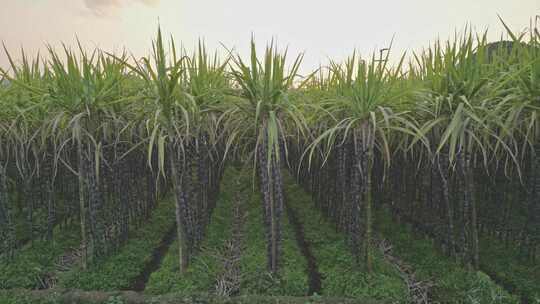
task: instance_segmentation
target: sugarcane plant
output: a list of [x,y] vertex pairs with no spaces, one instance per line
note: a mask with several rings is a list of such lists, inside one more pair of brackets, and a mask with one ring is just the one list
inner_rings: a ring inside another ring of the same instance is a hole
[[299,130],[304,129],[304,119],[299,109],[289,98],[289,90],[293,87],[303,55],[298,55],[287,69],[287,51],[280,53],[274,43],[267,46],[261,60],[258,56],[255,43],[252,38],[251,44],[250,59],[247,63],[239,56],[232,56],[231,72],[232,76],[239,88],[240,99],[232,101],[234,108],[226,113],[228,130],[233,142],[238,142],[253,161],[254,167],[257,171],[263,199],[264,219],[267,241],[267,262],[268,270],[274,273],[278,272],[280,256],[281,228],[284,195],[281,169],[286,151],[286,138],[294,129]]
[[125,63],[133,73],[143,80],[144,88],[140,96],[144,103],[141,124],[145,131],[142,136],[146,142],[148,161],[156,158],[158,174],[170,178],[173,187],[176,204],[176,218],[180,272],[185,271],[204,234],[204,228],[207,224],[223,169],[221,165],[225,151],[222,146],[215,145],[224,141],[224,134],[219,125],[220,109],[219,104],[228,85],[224,72],[225,64],[220,62],[216,56],[211,60],[203,44],[200,42],[198,51],[190,58],[183,49],[178,52],[173,39],[170,43],[170,57],[166,52],[166,48],[159,28],[156,41],[154,40],[152,58],[146,57],[134,64]]
[[[332,116],[332,120],[309,146],[309,159],[314,158],[316,149],[322,147],[324,151],[323,158],[319,163],[323,165],[328,157],[338,146],[342,146],[341,150],[348,149],[348,163],[353,165],[350,174],[352,179],[350,208],[355,212],[350,232],[353,236],[353,250],[364,262],[368,272],[373,272],[373,260],[371,247],[373,235],[373,211],[372,178],[377,148],[382,157],[388,161],[390,153],[388,139],[389,130],[406,130],[402,127],[394,127],[404,122],[403,116],[405,107],[407,91],[401,84],[401,66],[404,59],[403,56],[395,69],[389,68],[389,49],[383,51],[378,56],[373,54],[370,60],[363,60],[355,53],[342,64],[331,62],[330,66],[332,77],[330,88],[334,96],[321,101],[321,107]],[[343,151],[338,151],[339,156],[343,159]],[[341,164],[342,170],[338,170],[343,175],[343,164]],[[326,182],[334,177],[327,176]],[[361,237],[361,242],[356,238]]]

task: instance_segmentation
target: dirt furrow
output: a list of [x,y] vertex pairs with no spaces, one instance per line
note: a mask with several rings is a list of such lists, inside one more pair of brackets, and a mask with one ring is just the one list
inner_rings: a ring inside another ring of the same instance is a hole
[[149,261],[145,265],[142,272],[134,279],[132,284],[128,290],[139,291],[144,291],[147,283],[152,273],[159,269],[160,265],[170,246],[176,238],[176,223],[166,233],[158,247],[155,248]]
[[246,210],[243,205],[246,201],[245,196],[238,191],[235,196],[233,211],[233,222],[231,238],[225,242],[225,248],[223,253],[220,257],[223,265],[223,271],[217,279],[215,287],[217,295],[224,296],[235,296],[239,294],[242,279],[242,275],[240,263],[243,249],[244,231],[244,225],[246,218]]
[[379,249],[383,255],[384,259],[394,266],[406,284],[408,289],[412,304],[427,304],[431,303],[430,295],[430,291],[433,286],[433,282],[419,280],[416,276],[413,267],[406,263],[398,257],[393,254],[393,248],[391,243],[386,239],[379,237],[377,244]]
[[307,262],[307,270],[309,277],[309,286],[308,295],[319,294],[321,293],[322,284],[321,283],[321,275],[318,269],[317,263],[316,259],[311,250],[311,244],[306,240],[302,223],[298,219],[297,215],[287,202],[287,196],[285,196],[285,205],[286,211],[289,221],[293,228],[295,233],[295,237],[302,254],[306,258]]

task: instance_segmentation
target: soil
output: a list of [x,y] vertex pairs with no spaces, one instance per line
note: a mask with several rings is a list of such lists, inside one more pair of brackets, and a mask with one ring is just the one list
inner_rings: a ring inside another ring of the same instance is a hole
[[295,212],[289,205],[287,202],[287,198],[285,198],[285,206],[289,221],[293,228],[295,233],[295,237],[298,244],[300,248],[301,252],[307,260],[307,268],[309,279],[309,286],[308,295],[321,294],[321,275],[318,269],[317,262],[311,250],[311,245],[305,238],[304,229],[302,224],[299,220]]
[[431,289],[434,285],[431,281],[420,281],[416,276],[412,266],[406,263],[398,257],[393,254],[393,248],[390,242],[378,235],[377,240],[377,246],[383,255],[384,259],[396,268],[403,280],[407,286],[409,294],[411,297],[411,303],[418,304],[425,304],[432,303],[431,294]]
[[34,301],[45,300],[49,301],[53,300],[57,303],[68,304],[78,303],[99,304],[108,303],[113,299],[122,303],[129,304],[146,304],[150,303],[173,304],[191,304],[195,303],[218,304],[250,304],[254,303],[263,304],[303,304],[307,303],[318,304],[381,304],[387,302],[374,300],[362,300],[339,298],[313,297],[260,296],[253,295],[234,297],[222,297],[205,294],[189,295],[175,294],[171,294],[156,296],[145,295],[141,293],[132,291],[123,291],[107,292],[53,289],[38,291],[24,290],[18,290],[4,291],[0,290],[0,301],[5,298],[10,299],[23,299],[30,303]]
[[229,240],[225,241],[225,250],[220,256],[223,267],[223,272],[218,277],[215,284],[216,294],[220,296],[237,296],[240,292],[242,278],[240,261],[243,253],[244,231],[244,227],[246,216],[246,210],[243,205],[245,198],[241,196],[238,191],[234,200],[233,211],[233,219],[232,234]]
[[173,225],[165,235],[159,245],[159,246],[155,248],[152,254],[151,259],[147,262],[142,271],[133,281],[132,285],[126,290],[140,291],[144,291],[147,283],[152,273],[159,269],[160,265],[170,246],[176,238],[176,225]]

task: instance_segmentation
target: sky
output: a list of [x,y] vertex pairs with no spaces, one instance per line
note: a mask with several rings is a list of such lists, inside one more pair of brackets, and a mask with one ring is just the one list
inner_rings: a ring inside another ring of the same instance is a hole
[[[63,43],[73,46],[78,38],[87,49],[98,47],[108,51],[119,51],[124,48],[137,57],[148,54],[159,23],[165,35],[174,37],[177,44],[183,44],[187,50],[193,49],[199,39],[204,39],[209,48],[225,52],[224,46],[237,52],[242,56],[247,55],[252,34],[260,48],[273,39],[283,48],[287,47],[291,55],[304,52],[303,70],[314,69],[330,59],[340,60],[351,54],[355,49],[365,56],[389,45],[393,38],[392,54],[398,57],[403,51],[420,50],[438,38],[445,39],[452,38],[456,31],[460,32],[468,25],[479,31],[488,30],[490,39],[497,40],[505,32],[497,16],[500,15],[514,31],[522,31],[528,26],[535,15],[540,15],[540,0],[378,0],[374,1],[356,0],[141,0],[0,0],[0,39],[15,58],[19,58],[21,45],[28,54],[44,53],[47,44],[57,48]],[[6,67],[8,63],[6,54],[0,51],[0,67]]]

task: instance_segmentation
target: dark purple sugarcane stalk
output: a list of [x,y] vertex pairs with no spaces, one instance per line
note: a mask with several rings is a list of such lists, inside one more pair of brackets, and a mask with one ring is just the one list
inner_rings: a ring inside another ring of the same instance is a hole
[[47,203],[47,232],[46,236],[48,240],[52,240],[53,236],[53,230],[56,220],[56,213],[54,195],[55,176],[52,167],[52,155],[49,151],[45,156],[43,160],[42,176],[45,180],[45,199]]
[[281,168],[280,163],[281,158],[273,158],[273,166],[272,170],[273,174],[274,198],[274,214],[272,219],[273,221],[273,230],[272,234],[273,248],[274,257],[273,262],[273,270],[275,273],[279,269],[279,265],[281,249],[281,224],[284,205],[284,199],[283,184]]
[[265,231],[267,242],[267,264],[270,271],[274,271],[274,260],[272,242],[271,211],[272,199],[272,190],[268,164],[267,143],[267,136],[265,131],[262,142],[257,146],[259,176],[260,182],[260,188],[262,192],[262,200],[263,216]]
[[9,206],[9,197],[8,193],[7,182],[6,165],[0,163],[0,255],[5,255],[8,260],[12,258],[14,251],[15,247],[15,243],[14,228],[12,224],[10,211]]
[[207,146],[207,137],[205,134],[200,142],[200,149],[198,157],[199,162],[198,167],[199,185],[201,210],[199,220],[199,224],[201,227],[201,235],[198,235],[199,239],[202,239],[208,222],[210,217],[210,213],[209,206],[208,197],[210,189],[209,184],[209,152]]
[[100,177],[96,171],[96,166],[101,164],[95,164],[94,149],[92,149],[90,144],[88,144],[88,155],[87,159],[88,163],[88,169],[87,174],[89,194],[88,198],[89,200],[89,214],[90,230],[92,241],[94,244],[94,256],[97,257],[104,255],[104,228],[102,220],[104,199],[102,189],[100,186]]
[[194,214],[193,209],[195,200],[192,180],[193,182],[193,153],[192,149],[193,149],[192,143],[188,143],[184,148],[185,149],[184,153],[185,157],[181,161],[182,165],[182,169],[180,170],[182,178],[182,185],[183,190],[182,192],[184,205],[183,203],[182,213],[186,223],[185,229],[186,231],[186,242],[189,253],[191,255],[193,249],[194,243],[194,226],[195,224],[193,216]]
[[438,165],[438,169],[440,174],[442,190],[442,200],[445,207],[446,221],[446,241],[448,245],[448,254],[452,257],[454,257],[456,253],[455,235],[454,226],[454,215],[452,206],[450,202],[449,178],[448,157],[446,154],[436,158]]
[[184,166],[184,157],[183,152],[177,143],[171,142],[168,147],[170,167],[169,172],[171,174],[175,197],[175,218],[177,226],[177,234],[179,249],[179,262],[180,272],[182,273],[186,271],[189,263],[189,250],[187,246],[187,234],[185,214],[186,203],[185,199],[182,178],[182,169]]

